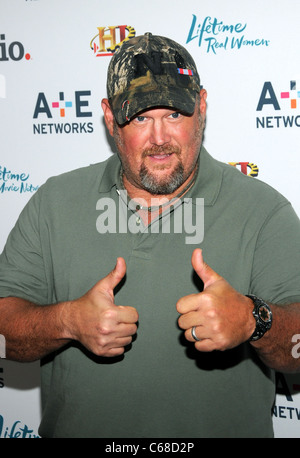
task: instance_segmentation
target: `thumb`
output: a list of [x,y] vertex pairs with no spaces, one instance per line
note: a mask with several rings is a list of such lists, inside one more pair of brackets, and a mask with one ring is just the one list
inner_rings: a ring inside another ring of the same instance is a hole
[[119,257],[113,270],[105,277],[99,282],[99,287],[101,284],[101,289],[106,292],[109,293],[113,300],[114,296],[113,291],[116,286],[118,285],[125,275],[126,273],[126,265],[125,260],[121,257]]
[[213,270],[209,265],[205,263],[203,259],[202,250],[198,248],[193,251],[192,258],[192,265],[195,271],[204,284],[204,288],[206,288],[212,284],[216,281],[221,279],[222,277]]

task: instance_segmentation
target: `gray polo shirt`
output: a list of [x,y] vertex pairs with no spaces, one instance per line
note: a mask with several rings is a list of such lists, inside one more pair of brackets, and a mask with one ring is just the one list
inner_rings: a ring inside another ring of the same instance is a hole
[[19,296],[41,305],[78,298],[113,269],[118,256],[124,257],[127,267],[126,277],[115,291],[115,304],[135,306],[139,314],[139,324],[136,338],[123,356],[115,358],[96,357],[75,342],[42,361],[42,390],[43,412],[40,433],[43,437],[167,437],[171,438],[198,437],[268,437],[273,435],[271,413],[275,390],[273,373],[261,363],[250,344],[246,343],[232,350],[222,352],[202,353],[195,351],[193,345],[187,342],[177,324],[176,303],[181,296],[202,291],[202,282],[192,270],[191,256],[195,247],[201,247],[206,262],[243,294],[251,292],[268,301],[282,304],[300,300],[299,266],[300,262],[300,230],[299,221],[287,200],[264,183],[244,175],[233,167],[216,161],[202,147],[198,177],[195,184],[178,206],[148,227],[144,227],[132,205],[129,210],[120,196],[120,163],[116,154],[104,162],[49,179],[30,200],[9,237],[0,261],[0,296]]

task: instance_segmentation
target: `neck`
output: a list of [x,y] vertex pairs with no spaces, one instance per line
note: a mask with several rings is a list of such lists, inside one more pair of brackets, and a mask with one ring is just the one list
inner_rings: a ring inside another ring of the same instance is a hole
[[[131,200],[131,210],[138,213],[140,221],[141,219],[144,225],[146,226],[159,216],[166,210],[172,206],[176,205],[179,201],[193,186],[196,180],[198,169],[198,161],[196,166],[188,178],[174,193],[167,195],[154,195],[144,190],[135,187],[129,182],[121,169],[121,179],[122,187],[125,188]],[[135,204],[132,206],[132,201]]]

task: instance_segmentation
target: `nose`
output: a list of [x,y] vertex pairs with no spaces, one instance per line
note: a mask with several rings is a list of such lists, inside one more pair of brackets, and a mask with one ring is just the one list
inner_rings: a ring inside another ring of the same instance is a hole
[[168,129],[164,122],[164,120],[160,119],[154,119],[151,128],[150,140],[151,144],[159,146],[161,146],[169,142],[170,142],[171,137],[168,131]]

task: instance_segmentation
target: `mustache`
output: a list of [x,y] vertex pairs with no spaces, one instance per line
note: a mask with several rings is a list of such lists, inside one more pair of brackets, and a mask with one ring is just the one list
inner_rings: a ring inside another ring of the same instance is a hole
[[181,152],[181,150],[178,146],[166,145],[154,145],[153,147],[149,148],[146,149],[142,151],[142,158],[153,155],[166,154],[175,154],[179,156]]

